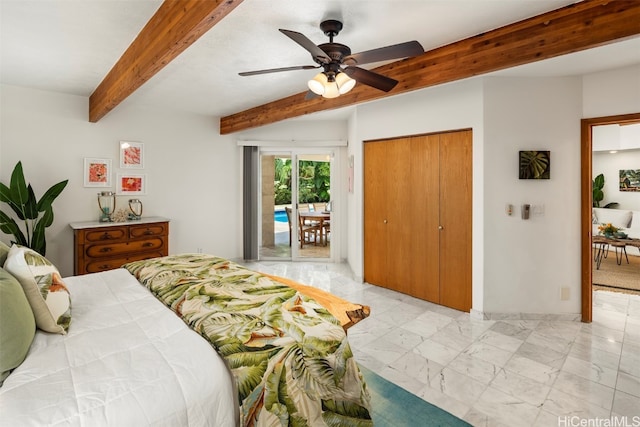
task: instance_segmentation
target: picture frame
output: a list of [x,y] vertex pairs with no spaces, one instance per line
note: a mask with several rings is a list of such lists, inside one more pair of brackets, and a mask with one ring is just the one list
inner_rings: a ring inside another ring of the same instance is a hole
[[112,160],[103,158],[84,158],[84,169],[83,177],[84,187],[111,187],[112,185],[111,179],[112,173]]
[[117,175],[116,190],[116,195],[142,195],[146,194],[146,187],[147,183],[146,174],[132,174],[124,173]]
[[144,169],[144,144],[139,142],[125,141],[120,141],[119,145],[120,159],[120,168],[127,169]]
[[632,170],[624,170],[620,169],[619,172],[619,191],[624,192],[640,192],[640,169]]
[[550,179],[550,169],[551,165],[550,156],[550,151],[543,151],[529,150],[527,151],[519,151],[519,179],[531,179],[540,180],[538,179],[546,180]]

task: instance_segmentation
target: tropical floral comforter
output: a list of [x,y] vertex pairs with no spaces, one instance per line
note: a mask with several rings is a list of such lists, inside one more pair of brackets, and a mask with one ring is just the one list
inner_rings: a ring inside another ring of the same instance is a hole
[[340,322],[319,304],[295,290],[266,276],[221,258],[199,254],[187,254],[134,262],[123,266],[128,270],[159,299],[183,319],[185,323],[209,341],[226,362],[236,381],[239,399],[241,426],[371,426],[369,395]]

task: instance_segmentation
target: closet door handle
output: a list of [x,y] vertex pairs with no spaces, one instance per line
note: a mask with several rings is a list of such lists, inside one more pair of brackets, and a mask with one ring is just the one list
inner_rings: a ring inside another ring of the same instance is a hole
[[385,218],[383,221],[384,224],[387,224],[388,222]]
[[444,228],[441,224],[440,226],[439,224],[438,229],[442,231],[443,229],[444,231]]

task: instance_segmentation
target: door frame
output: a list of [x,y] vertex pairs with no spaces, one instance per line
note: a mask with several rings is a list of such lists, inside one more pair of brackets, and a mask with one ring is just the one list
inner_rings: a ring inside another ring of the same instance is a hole
[[581,119],[581,243],[581,294],[582,322],[588,323],[592,321],[592,208],[592,130],[594,126],[612,124],[620,124],[640,122],[640,113],[628,114]]
[[[298,199],[299,173],[298,166],[299,156],[309,155],[327,155],[331,156],[330,165],[330,181],[332,208],[331,230],[333,241],[335,236],[339,236],[335,239],[336,244],[330,245],[328,258],[322,258],[300,257],[299,253],[300,249],[295,243],[299,232],[298,227],[298,221],[294,221],[292,225],[292,241],[290,258],[268,258],[264,260],[273,261],[314,262],[332,262],[339,257],[338,249],[340,230],[339,211],[340,207],[338,201],[341,197],[341,188],[338,182],[338,165],[340,161],[340,152],[339,147],[327,146],[304,147],[274,146],[264,145],[259,147],[258,155],[289,155],[291,159],[292,169],[291,195],[292,199],[292,216],[297,219],[298,209]],[[258,207],[258,235],[261,236],[262,230],[262,224],[260,219],[262,215],[262,205],[259,200],[255,200]],[[258,187],[262,189],[262,172],[260,168],[258,172],[259,180]],[[258,162],[259,168],[262,162]],[[262,197],[258,193],[258,198]]]

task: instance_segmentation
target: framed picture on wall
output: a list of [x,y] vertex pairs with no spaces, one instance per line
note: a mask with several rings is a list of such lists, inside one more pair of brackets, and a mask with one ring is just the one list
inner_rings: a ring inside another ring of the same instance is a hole
[[620,180],[619,189],[620,191],[629,192],[640,192],[640,169],[635,170],[619,170],[619,176]]
[[550,179],[550,151],[519,151],[519,179]]
[[146,175],[132,174],[128,174],[118,174],[117,176],[116,195],[142,195],[146,194]]
[[120,168],[144,169],[144,144],[139,142],[120,141]]
[[93,158],[84,158],[84,187],[111,187],[112,163],[111,159]]

